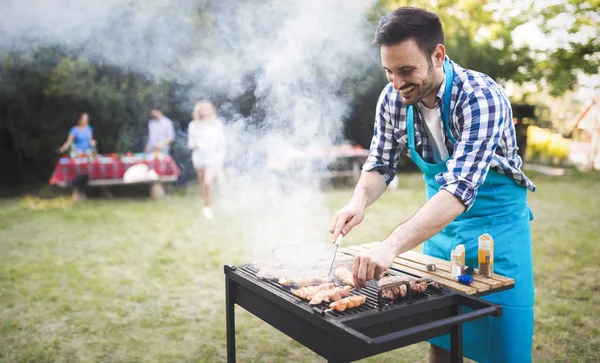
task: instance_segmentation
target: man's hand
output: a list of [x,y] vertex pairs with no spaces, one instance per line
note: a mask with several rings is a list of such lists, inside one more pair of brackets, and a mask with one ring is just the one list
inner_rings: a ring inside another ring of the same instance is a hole
[[330,228],[330,233],[333,233],[332,242],[336,241],[340,233],[345,236],[352,228],[362,222],[365,213],[365,209],[375,201],[386,190],[386,184],[382,176],[376,171],[362,172],[358,183],[348,205],[336,212],[334,216],[333,222]]
[[368,281],[377,278],[391,267],[396,256],[395,251],[391,246],[384,242],[382,242],[376,246],[355,256],[353,267],[353,276],[355,287],[358,288],[366,287]]
[[359,203],[350,203],[335,213],[332,224],[329,232],[333,234],[332,238],[332,242],[336,241],[338,236],[340,233],[345,236],[353,227],[361,223],[364,218],[365,211],[365,207]]

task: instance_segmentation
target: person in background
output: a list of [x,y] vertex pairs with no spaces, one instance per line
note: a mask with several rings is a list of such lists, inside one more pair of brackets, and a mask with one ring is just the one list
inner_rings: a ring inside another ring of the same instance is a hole
[[93,136],[93,132],[92,128],[89,124],[89,115],[86,113],[82,113],[75,116],[76,126],[73,126],[70,130],[66,141],[59,149],[61,153],[65,152],[73,142],[75,152],[81,152],[86,153],[96,146],[96,142]]
[[156,151],[166,154],[169,153],[170,144],[174,141],[175,133],[172,121],[163,115],[161,111],[158,107],[153,107],[150,111],[151,118],[148,124],[148,141],[144,150],[146,153]]
[[211,192],[215,179],[221,174],[225,156],[225,138],[223,122],[218,118],[214,106],[209,101],[200,101],[195,106],[192,115],[193,120],[189,123],[188,130],[188,146],[192,151],[192,160],[201,188],[201,192],[204,204],[203,211],[203,215],[208,219],[213,219],[213,213],[210,207]]

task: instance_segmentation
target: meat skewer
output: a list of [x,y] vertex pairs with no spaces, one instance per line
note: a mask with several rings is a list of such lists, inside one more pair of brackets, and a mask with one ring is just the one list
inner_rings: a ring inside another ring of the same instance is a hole
[[439,287],[438,283],[424,279],[413,279],[403,276],[397,276],[387,275],[389,276],[382,277],[378,283],[379,289],[380,287],[382,297],[391,300],[395,300],[399,298],[403,298],[407,296],[406,285],[399,284],[404,281],[409,283],[412,295],[424,294],[429,285],[434,285],[435,287]]
[[343,312],[347,309],[357,307],[365,303],[366,299],[366,295],[354,295],[356,296],[351,296],[334,302],[329,305],[330,309],[325,310],[325,312],[329,312],[335,310],[339,312]]
[[310,300],[312,299],[314,295],[320,291],[325,290],[331,289],[336,286],[332,283],[326,283],[321,285],[313,286],[307,286],[296,289],[292,288],[291,293],[303,299]]
[[354,282],[352,272],[347,268],[343,266],[341,266],[336,268],[335,273],[336,275],[344,284],[349,285],[354,287]]
[[330,289],[318,291],[309,302],[310,305],[317,305],[323,302],[336,301],[348,296],[350,291],[353,288],[350,286],[345,286],[343,287],[335,287]]

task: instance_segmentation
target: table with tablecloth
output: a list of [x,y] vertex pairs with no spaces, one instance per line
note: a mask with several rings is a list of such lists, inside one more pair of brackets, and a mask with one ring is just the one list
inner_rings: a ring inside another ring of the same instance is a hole
[[98,155],[94,157],[77,157],[73,158],[63,157],[58,160],[49,182],[51,185],[66,186],[72,185],[76,178],[80,176],[86,176],[89,184],[101,184],[106,185],[123,183],[123,177],[128,169],[132,166],[138,164],[145,164],[159,176],[158,182],[171,181],[176,181],[180,172],[178,167],[174,160],[168,155],[162,154],[158,155],[152,154],[147,155],[143,154],[137,154],[132,156],[122,156],[116,155],[110,156]]
[[300,169],[305,170],[308,168],[313,176],[330,178],[339,177],[352,177],[356,183],[360,176],[362,166],[366,160],[369,154],[369,150],[364,149],[359,146],[345,145],[340,145],[331,147],[311,147],[299,148],[287,147],[284,149],[277,149],[268,154],[267,165],[270,170],[275,171],[290,173],[290,170]]

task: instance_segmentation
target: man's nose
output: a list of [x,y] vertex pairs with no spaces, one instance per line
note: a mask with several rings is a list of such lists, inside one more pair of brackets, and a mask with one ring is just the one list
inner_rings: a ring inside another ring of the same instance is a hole
[[401,79],[402,78],[394,74],[393,79],[393,81],[392,81],[394,89],[397,90],[398,90],[403,86],[405,82]]

